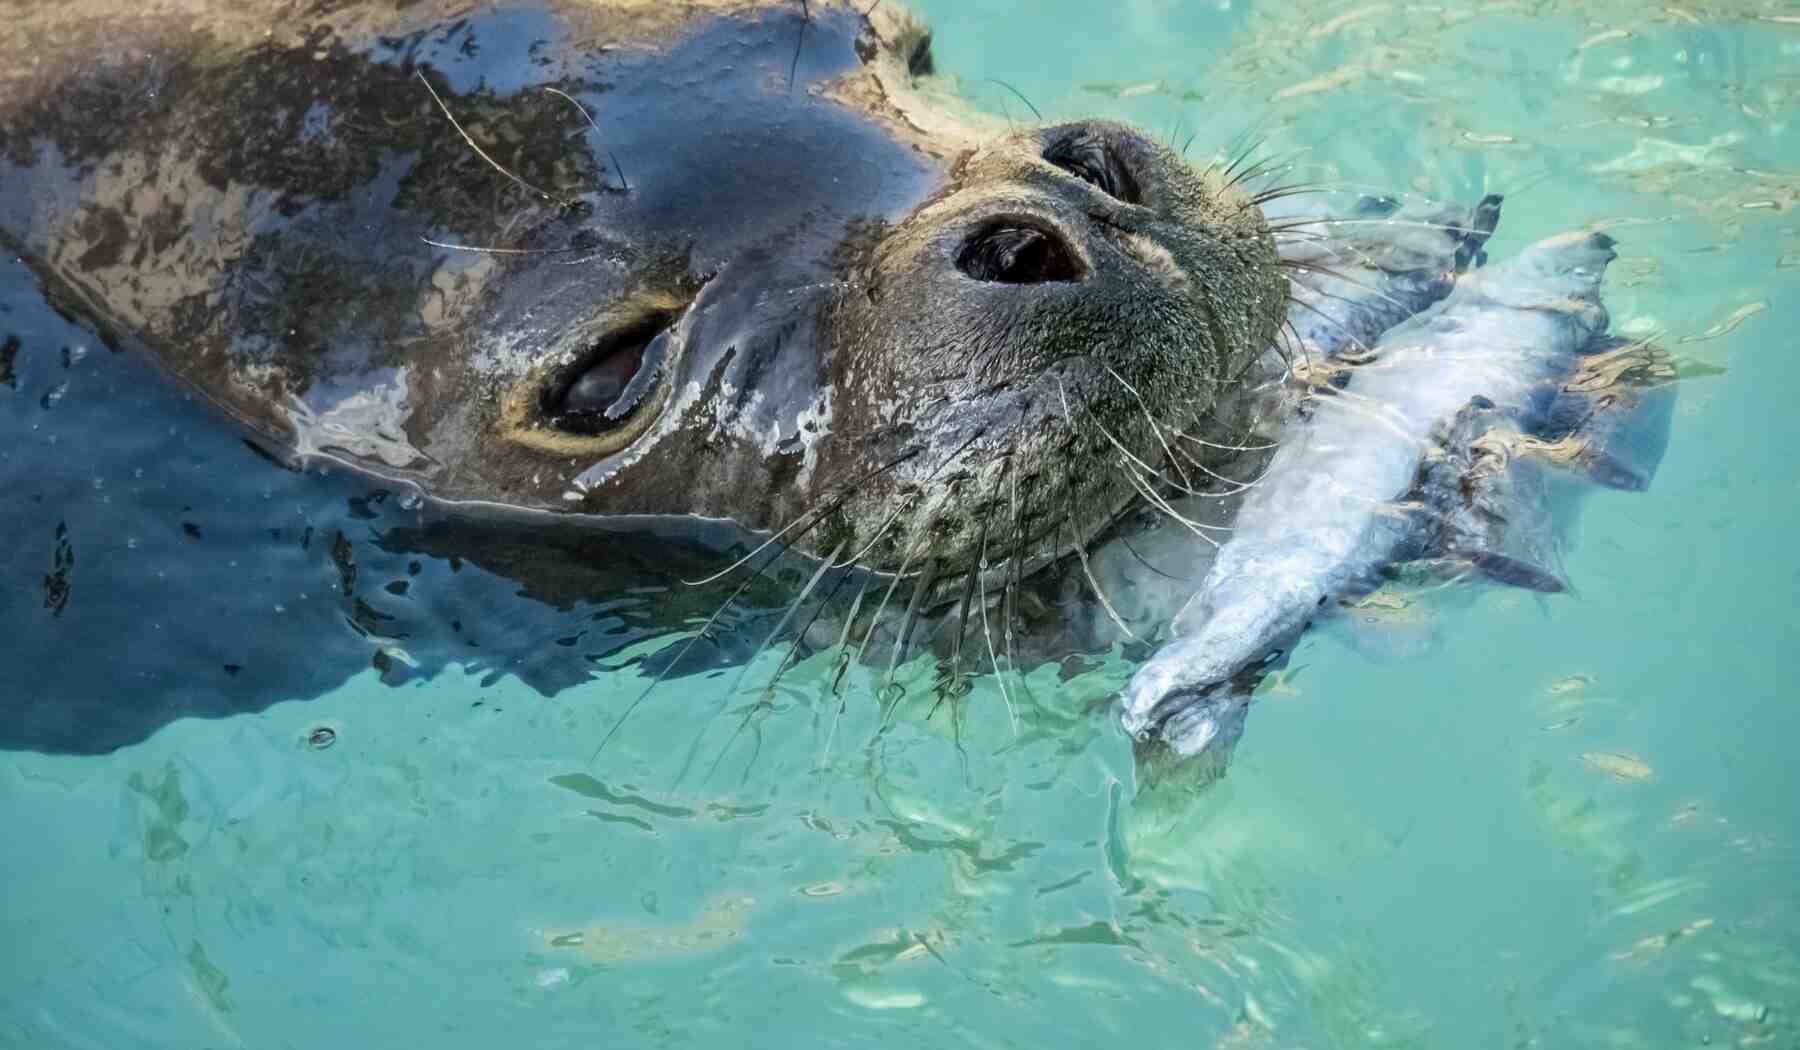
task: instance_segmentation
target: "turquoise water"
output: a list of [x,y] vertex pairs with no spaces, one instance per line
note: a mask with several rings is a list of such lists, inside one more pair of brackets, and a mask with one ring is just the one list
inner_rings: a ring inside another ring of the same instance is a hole
[[[642,688],[633,675],[607,675],[549,698],[485,669],[386,686],[374,669],[321,696],[231,718],[182,720],[104,757],[0,752],[1,878],[0,1043],[25,1047],[883,1045],[929,1041],[977,1045],[1582,1047],[1793,1046],[1800,1042],[1800,772],[1794,671],[1799,426],[1791,409],[1800,306],[1800,12],[1790,5],[1501,4],[1444,7],[1057,2],[1021,8],[940,0],[917,6],[934,21],[938,61],[981,106],[1026,118],[1013,86],[1050,119],[1099,113],[1195,142],[1196,156],[1247,133],[1306,179],[1468,200],[1489,189],[1508,194],[1495,257],[1553,231],[1602,220],[1621,242],[1605,292],[1618,331],[1658,336],[1683,360],[1685,379],[1668,454],[1648,494],[1598,493],[1587,501],[1566,567],[1577,594],[1548,600],[1504,590],[1415,594],[1404,630],[1430,646],[1381,646],[1340,627],[1311,635],[1257,706],[1228,778],[1202,793],[1145,789],[1106,705],[1132,668],[1117,655],[1065,681],[1048,665],[1002,695],[991,678],[976,682],[956,744],[945,721],[907,703],[877,743],[872,675],[855,671],[838,720],[823,655],[784,676],[773,709],[742,713],[718,677],[674,684],[590,764],[597,735]],[[675,782],[691,740],[702,731],[703,766]],[[77,573],[100,556],[79,541]]]

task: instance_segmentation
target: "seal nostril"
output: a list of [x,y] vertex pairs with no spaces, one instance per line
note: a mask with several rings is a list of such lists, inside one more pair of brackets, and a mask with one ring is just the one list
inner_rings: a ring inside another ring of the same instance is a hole
[[956,265],[961,272],[978,281],[1017,284],[1077,281],[1085,274],[1069,243],[1054,231],[1011,219],[996,221],[983,226],[970,236],[957,256]]
[[1130,204],[1142,203],[1142,194],[1136,178],[1125,161],[1104,137],[1085,128],[1061,137],[1049,145],[1041,154],[1044,160],[1088,183],[1114,199]]

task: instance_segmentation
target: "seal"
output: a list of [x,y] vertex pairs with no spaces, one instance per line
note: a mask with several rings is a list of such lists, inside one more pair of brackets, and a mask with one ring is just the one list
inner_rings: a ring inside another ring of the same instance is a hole
[[1165,436],[1196,425],[1278,335],[1288,287],[1258,201],[1229,170],[1196,167],[1127,126],[1092,121],[999,132],[930,90],[929,32],[890,3],[865,12],[842,3],[525,0],[467,10],[459,3],[306,5],[288,0],[155,0],[128,13],[85,0],[14,11],[0,55],[0,241],[26,259],[51,301],[120,349],[144,350],[284,457],[342,463],[450,505],[562,513],[723,518],[800,551],[891,573],[915,564],[946,580],[990,562],[1023,573],[1095,535],[1137,496],[1144,479],[1095,467],[1123,451],[1146,465],[1162,459]]

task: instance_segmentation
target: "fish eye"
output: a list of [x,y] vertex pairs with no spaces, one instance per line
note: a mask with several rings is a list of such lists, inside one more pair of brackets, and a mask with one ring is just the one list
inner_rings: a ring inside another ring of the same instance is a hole
[[1138,204],[1141,200],[1139,186],[1124,162],[1103,138],[1087,130],[1078,130],[1061,138],[1046,148],[1041,155],[1044,160],[1086,182],[1112,197],[1125,203]]
[[558,431],[579,436],[601,436],[627,427],[657,402],[656,394],[665,381],[669,342],[668,332],[677,314],[657,310],[602,336],[580,354],[570,366],[557,371],[542,390],[539,408],[544,424]]

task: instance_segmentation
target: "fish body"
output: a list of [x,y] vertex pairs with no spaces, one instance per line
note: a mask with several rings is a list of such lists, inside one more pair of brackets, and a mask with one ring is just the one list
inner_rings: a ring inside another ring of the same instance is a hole
[[[1268,670],[1281,662],[1307,626],[1334,603],[1373,589],[1384,568],[1433,554],[1511,582],[1557,590],[1550,573],[1528,574],[1526,563],[1495,551],[1493,541],[1447,523],[1448,486],[1427,486],[1436,507],[1418,497],[1422,478],[1430,480],[1433,449],[1464,457],[1490,433],[1498,440],[1524,434],[1543,412],[1544,394],[1578,371],[1581,352],[1602,337],[1608,319],[1598,291],[1615,243],[1603,233],[1576,233],[1540,241],[1513,259],[1464,278],[1442,303],[1390,329],[1355,368],[1345,390],[1322,384],[1286,425],[1268,471],[1239,510],[1231,533],[1196,591],[1172,622],[1172,638],[1132,677],[1123,696],[1122,725],[1140,741],[1159,739],[1180,755],[1227,754],[1241,732],[1251,692]],[[1484,540],[1476,549],[1457,549],[1451,544],[1465,536]]]
[[1280,424],[1294,404],[1294,378],[1306,383],[1342,381],[1344,365],[1365,355],[1384,332],[1444,299],[1461,276],[1486,262],[1484,246],[1498,225],[1503,197],[1490,193],[1471,208],[1436,203],[1404,207],[1390,197],[1362,197],[1346,211],[1320,212],[1282,205],[1305,197],[1285,198],[1265,208],[1265,217],[1276,234],[1288,280],[1288,315],[1282,338],[1251,365],[1254,371],[1240,394],[1217,403],[1201,436],[1214,441],[1230,441]]
[[1452,207],[1402,208],[1391,198],[1364,197],[1345,215],[1287,221],[1272,216],[1271,222],[1289,238],[1282,245],[1282,257],[1290,273],[1290,325],[1303,354],[1328,361],[1369,349],[1384,332],[1449,295],[1459,276],[1485,262],[1484,245],[1498,224],[1503,197],[1492,193],[1468,210]]

